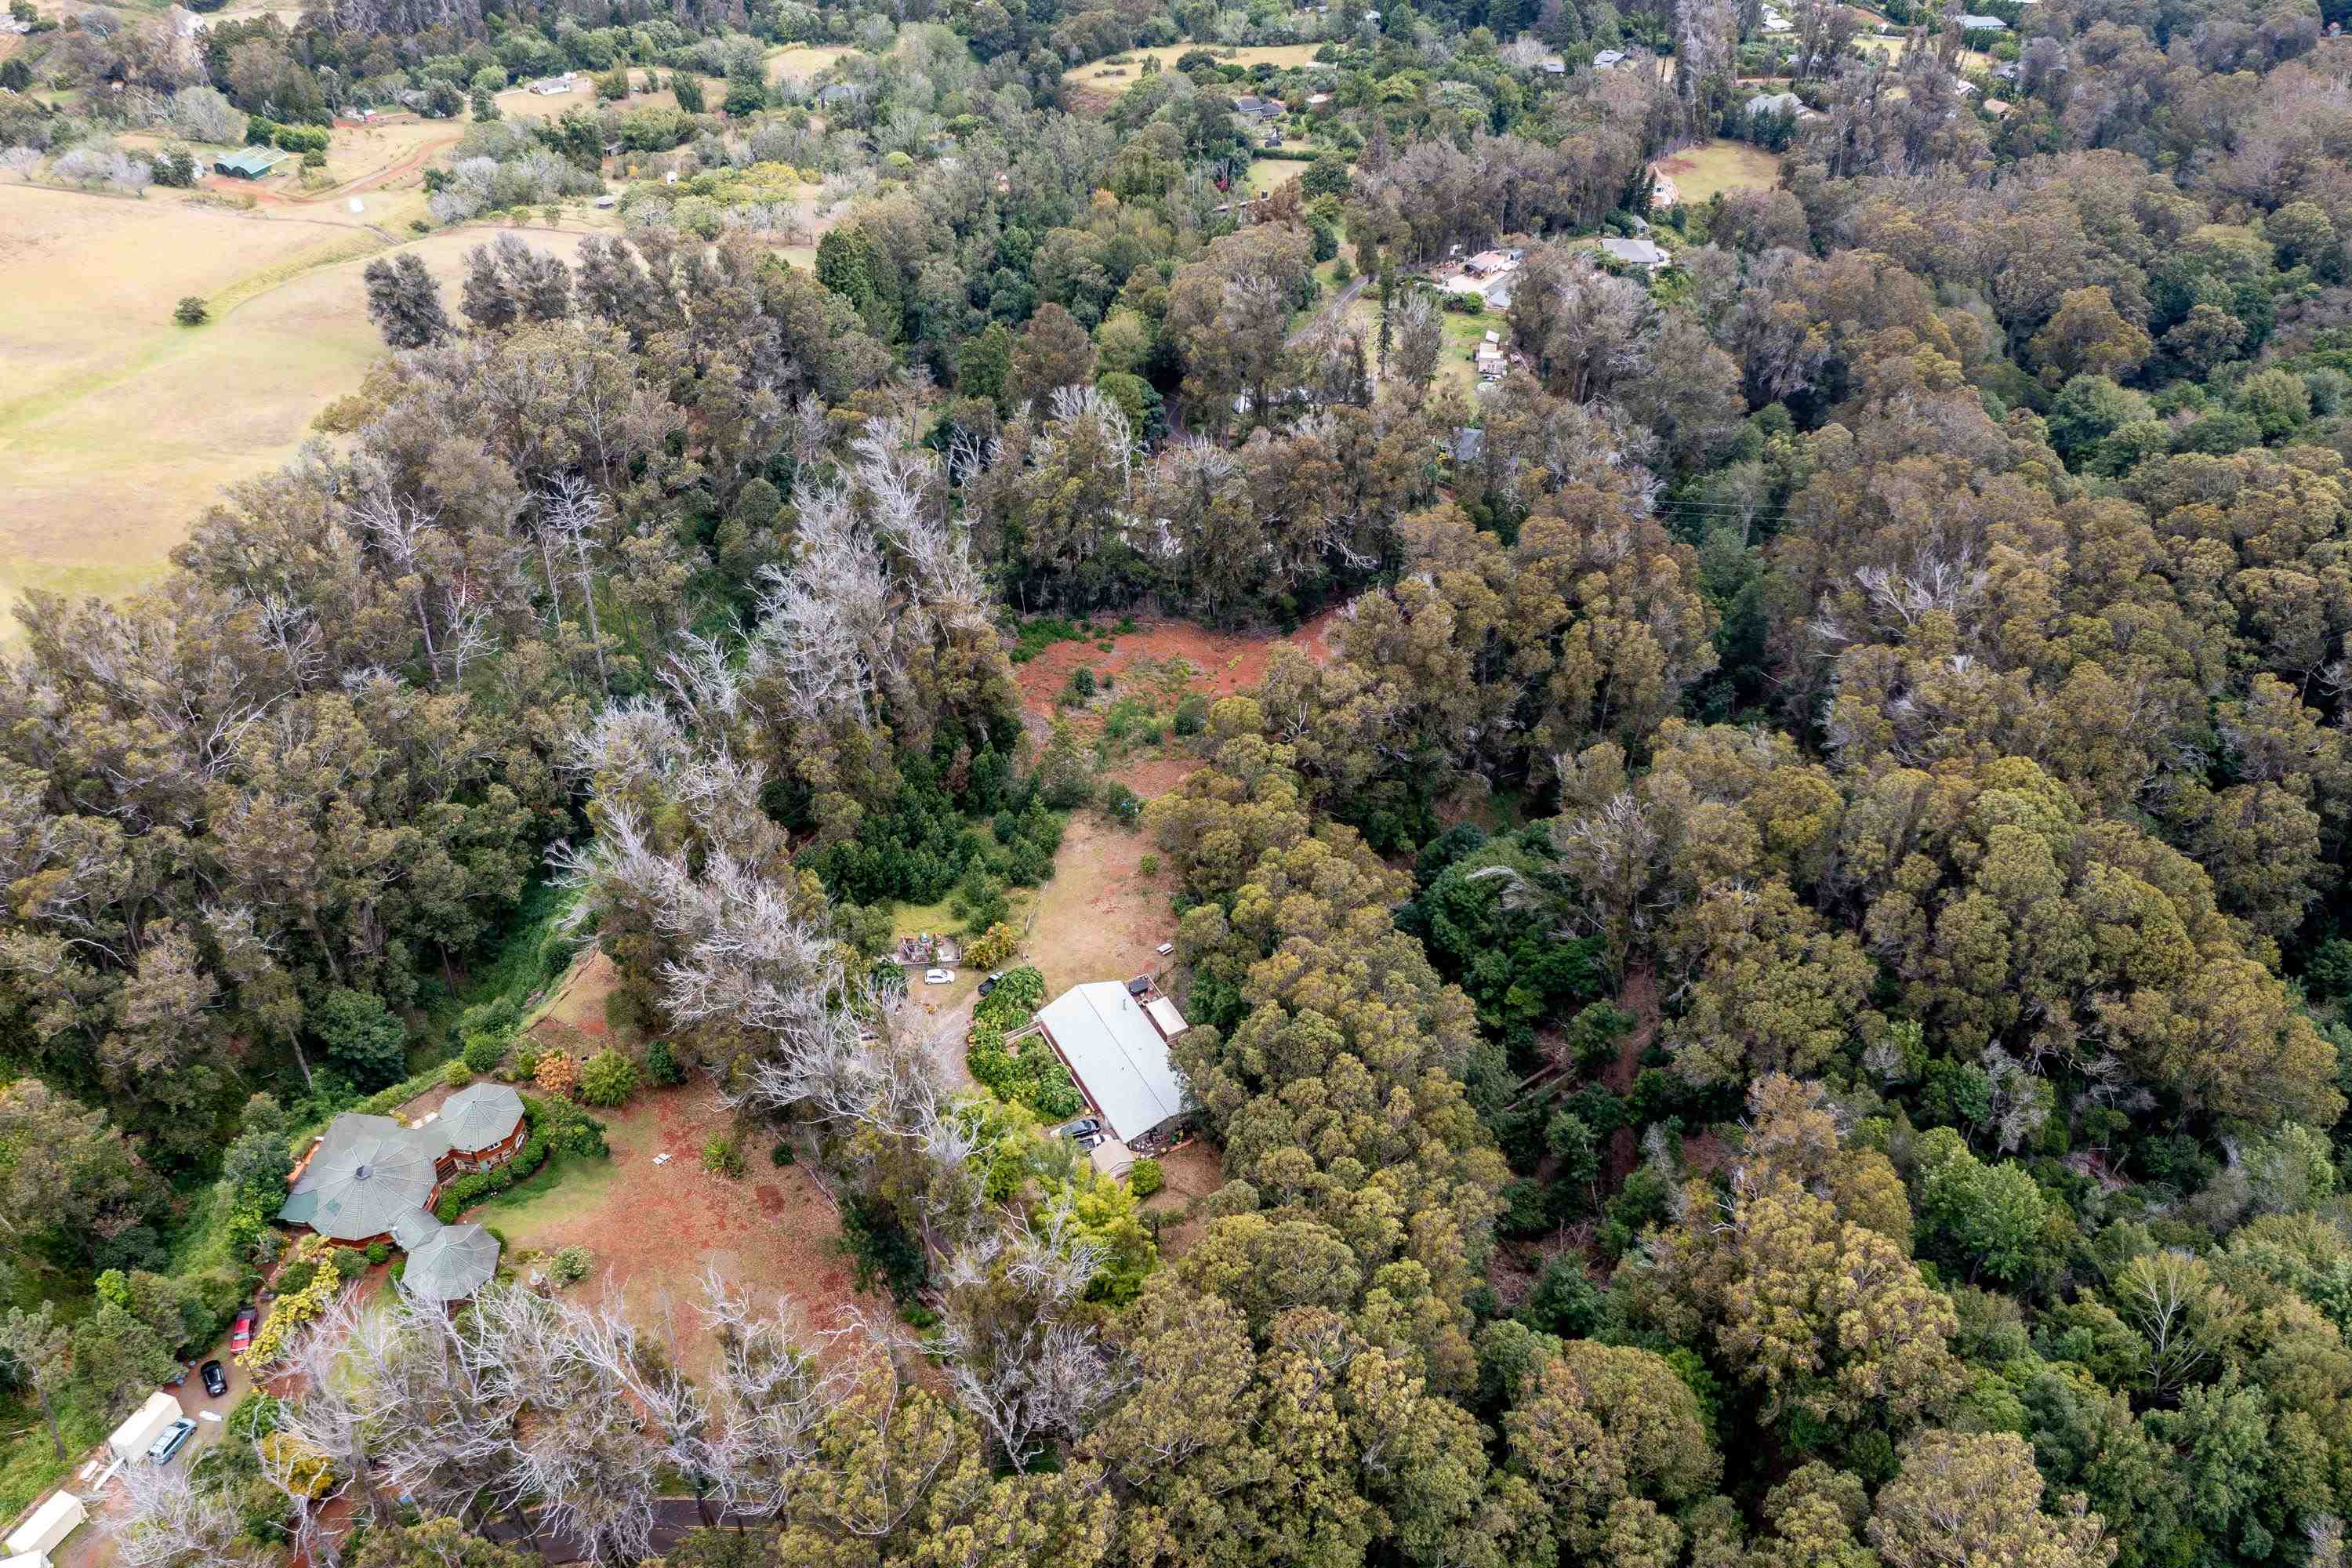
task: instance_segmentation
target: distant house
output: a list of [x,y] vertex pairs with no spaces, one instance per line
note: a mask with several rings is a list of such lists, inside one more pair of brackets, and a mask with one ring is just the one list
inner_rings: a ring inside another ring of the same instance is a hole
[[1602,252],[1612,259],[1629,265],[1642,267],[1654,274],[1670,264],[1671,257],[1652,239],[1610,237],[1599,242]]
[[1465,465],[1475,463],[1483,453],[1483,429],[1476,426],[1460,426],[1455,428],[1448,454],[1455,463]]
[[2002,61],[1993,65],[1990,73],[1995,79],[2006,81],[2013,81],[2019,77],[2017,62]]
[[1128,1145],[1172,1138],[1184,1115],[1185,1085],[1170,1055],[1170,1046],[1188,1026],[1171,999],[1136,997],[1118,981],[1105,981],[1076,985],[1036,1013],[1036,1024],[1111,1138]]
[[1547,57],[1539,62],[1538,69],[1543,74],[1553,76],[1561,76],[1566,73],[1567,68],[1565,60],[1559,57]]
[[1751,117],[1768,114],[1797,115],[1807,107],[1792,90],[1777,93],[1759,93],[1748,100],[1745,112]]
[[1464,270],[1475,277],[1483,278],[1495,276],[1509,270],[1517,265],[1517,258],[1503,250],[1486,250],[1473,255],[1463,262]]
[[1761,26],[1766,33],[1780,33],[1791,30],[1791,25],[1785,16],[1769,5],[1761,11]]
[[1260,97],[1255,95],[1244,95],[1234,100],[1233,111],[1246,118],[1266,121],[1277,119],[1286,111],[1286,105],[1279,99]]
[[1602,49],[1592,56],[1592,67],[1597,70],[1607,70],[1614,68],[1624,60],[1627,55],[1622,51],[1612,49]]
[[543,96],[563,95],[572,93],[574,89],[574,79],[571,72],[562,76],[541,79],[532,81],[527,89],[531,93]]
[[257,147],[249,147],[232,153],[224,154],[215,160],[214,167],[217,174],[230,177],[255,180],[262,178],[289,155],[281,151]]
[[1957,18],[1958,25],[1966,32],[1996,32],[2007,30],[2008,25],[2000,18],[1987,16],[1963,14]]
[[1318,110],[1333,102],[1333,95],[1327,91],[1318,91],[1308,96],[1304,102],[1308,110]]
[[481,1082],[455,1093],[439,1111],[413,1128],[389,1117],[347,1113],[336,1117],[293,1173],[288,1198],[277,1216],[294,1230],[316,1232],[341,1245],[359,1247],[425,1235],[415,1216],[428,1218],[444,1184],[457,1174],[501,1165],[519,1150],[529,1131],[519,1094],[509,1086]]
[[861,89],[854,84],[834,82],[822,89],[817,93],[817,101],[823,106],[827,107],[856,101],[862,95]]

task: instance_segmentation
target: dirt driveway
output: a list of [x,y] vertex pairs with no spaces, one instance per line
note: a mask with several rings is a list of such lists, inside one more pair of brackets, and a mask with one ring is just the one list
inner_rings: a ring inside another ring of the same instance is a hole
[[[252,1387],[251,1374],[231,1359],[226,1339],[196,1357],[184,1384],[171,1392],[178,1400],[184,1414],[196,1419],[196,1431],[172,1461],[173,1467],[192,1467],[201,1453],[225,1439],[226,1417]],[[102,1447],[89,1480],[82,1479],[79,1465],[68,1476],[65,1486],[82,1497],[89,1510],[88,1521],[50,1554],[55,1568],[111,1568],[118,1559],[112,1541],[106,1533],[105,1520],[110,1509],[120,1502],[124,1489],[119,1478],[100,1495],[88,1489],[106,1467]],[[207,1396],[196,1371],[206,1360],[220,1360],[228,1383],[227,1391],[217,1399]]]

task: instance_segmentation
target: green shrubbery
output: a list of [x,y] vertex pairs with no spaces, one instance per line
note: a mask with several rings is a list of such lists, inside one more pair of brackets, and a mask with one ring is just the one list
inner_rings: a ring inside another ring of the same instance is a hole
[[623,1053],[609,1047],[592,1057],[582,1070],[578,1094],[583,1101],[604,1108],[623,1105],[640,1082],[638,1064]]
[[1071,1077],[1042,1037],[1032,1038],[1017,1054],[1006,1048],[1005,1037],[1021,1027],[1045,997],[1045,978],[1035,967],[1025,965],[1011,970],[976,1006],[972,1036],[966,1060],[974,1079],[1007,1101],[1023,1106],[1048,1120],[1076,1115],[1084,1103]]

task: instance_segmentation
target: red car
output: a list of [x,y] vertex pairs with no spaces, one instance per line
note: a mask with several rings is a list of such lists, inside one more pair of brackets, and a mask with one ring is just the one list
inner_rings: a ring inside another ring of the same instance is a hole
[[241,1353],[248,1347],[258,1315],[253,1307],[248,1306],[239,1310],[233,1320],[231,1344],[232,1353]]

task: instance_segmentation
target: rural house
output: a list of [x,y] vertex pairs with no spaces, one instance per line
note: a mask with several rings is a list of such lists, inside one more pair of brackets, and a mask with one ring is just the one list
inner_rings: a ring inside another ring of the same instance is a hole
[[1254,95],[1244,95],[1235,99],[1233,111],[1246,118],[1265,121],[1276,119],[1286,112],[1286,105],[1280,99],[1264,98]]
[[1076,985],[1036,1013],[1036,1023],[1111,1138],[1129,1147],[1171,1140],[1184,1114],[1185,1086],[1171,1058],[1170,1046],[1188,1026],[1171,998],[1132,994],[1129,986],[1114,980]]
[[1612,69],[1623,61],[1626,57],[1623,51],[1612,49],[1604,49],[1595,53],[1592,58],[1593,68],[1597,70]]
[[1654,274],[1670,264],[1671,257],[1654,241],[1646,238],[1627,238],[1612,237],[1601,240],[1601,250],[1611,258],[1628,265],[1641,267]]
[[480,1082],[453,1094],[439,1112],[413,1128],[388,1117],[347,1113],[337,1116],[294,1172],[288,1198],[278,1217],[296,1231],[314,1231],[341,1245],[363,1247],[377,1241],[396,1242],[404,1221],[410,1237],[419,1234],[410,1215],[429,1213],[449,1177],[501,1164],[520,1148],[527,1131],[520,1098],[510,1086]]

